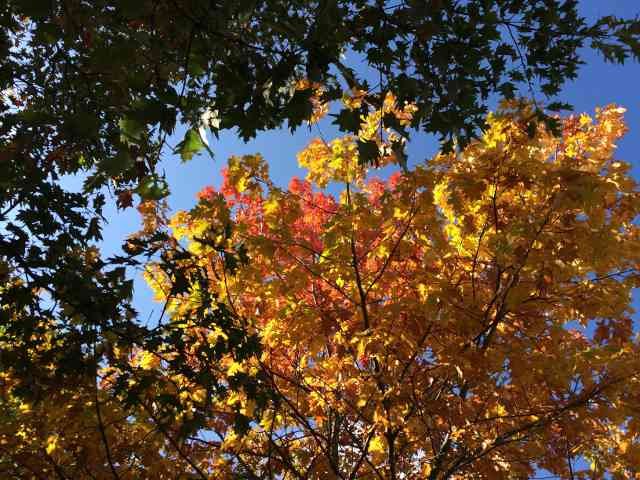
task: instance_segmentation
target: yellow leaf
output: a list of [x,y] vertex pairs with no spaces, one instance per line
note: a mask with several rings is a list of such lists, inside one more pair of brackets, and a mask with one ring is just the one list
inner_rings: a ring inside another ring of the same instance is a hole
[[224,341],[228,340],[228,336],[224,333],[220,327],[216,326],[212,327],[212,331],[207,334],[207,342],[211,344],[216,344],[221,337]]
[[383,437],[381,436],[375,436],[371,441],[369,445],[369,450],[372,454],[376,454],[385,453],[386,451],[386,443]]
[[255,410],[256,405],[255,401],[249,399],[245,401],[245,402],[240,410],[240,413],[248,417],[253,417]]
[[229,366],[227,370],[227,375],[229,376],[233,376],[238,373],[242,373],[246,370],[243,364],[233,361]]
[[207,392],[205,388],[201,388],[194,390],[192,394],[191,393],[191,398],[196,402],[201,403],[205,401]]
[[622,440],[619,444],[619,449],[622,454],[624,454],[628,451],[630,444],[631,443],[627,440],[623,441]]
[[281,199],[275,196],[271,196],[263,205],[263,210],[266,216],[267,215],[271,215],[277,213],[279,209],[279,206]]
[[242,401],[242,398],[240,394],[236,392],[231,392],[226,402],[228,406],[232,406]]
[[58,447],[58,440],[59,438],[57,434],[53,434],[48,436],[46,445],[46,449],[47,454],[51,455]]
[[138,363],[139,367],[145,370],[149,370],[158,366],[159,360],[157,356],[150,352],[144,351],[141,355]]

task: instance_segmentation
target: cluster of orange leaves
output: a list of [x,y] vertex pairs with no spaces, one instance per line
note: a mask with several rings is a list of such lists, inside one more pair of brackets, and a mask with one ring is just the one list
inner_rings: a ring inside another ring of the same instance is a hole
[[[251,262],[232,278],[211,281],[211,287],[260,335],[264,352],[253,367],[266,370],[283,402],[266,411],[247,437],[222,438],[222,449],[247,461],[256,472],[274,471],[292,478],[391,478],[401,472],[405,478],[442,478],[452,474],[499,478],[531,475],[539,467],[566,477],[575,458],[590,458],[594,473],[607,471],[620,478],[632,478],[634,465],[640,464],[635,409],[638,405],[638,346],[632,330],[630,297],[636,283],[639,256],[638,229],[634,223],[640,202],[628,165],[613,158],[615,143],[625,131],[621,108],[609,107],[598,112],[595,121],[586,115],[567,119],[560,141],[541,127],[531,139],[525,126],[532,113],[509,105],[489,119],[489,130],[461,154],[441,155],[405,174],[396,174],[386,181],[370,177],[358,162],[354,139],[346,136],[327,145],[318,139],[299,155],[299,162],[309,170],[307,180],[294,179],[286,190],[274,186],[259,155],[231,159],[220,193],[209,190],[204,197],[220,206],[203,217],[179,213],[172,223],[177,238],[192,241],[201,227],[216,221],[216,215],[233,218],[235,234],[230,243],[242,241],[250,252]],[[347,186],[338,198],[322,191],[331,181]],[[203,251],[203,262],[215,261]]]

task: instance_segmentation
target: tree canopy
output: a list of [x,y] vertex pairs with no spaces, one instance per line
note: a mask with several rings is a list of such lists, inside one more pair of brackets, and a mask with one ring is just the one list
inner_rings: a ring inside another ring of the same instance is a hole
[[[0,11],[2,26],[0,89],[11,89],[7,100],[23,108],[3,108],[3,134],[34,143],[23,146],[29,153],[56,161],[65,172],[96,166],[94,182],[98,184],[113,176],[118,182],[135,182],[142,194],[154,195],[141,180],[153,172],[165,139],[180,121],[190,128],[178,149],[184,160],[203,146],[195,131],[202,126],[214,130],[235,128],[247,140],[258,131],[273,128],[285,122],[293,129],[309,118],[312,83],[297,89],[300,78],[322,85],[322,100],[336,100],[352,89],[364,90],[372,101],[383,102],[379,92],[393,90],[401,101],[413,102],[417,107],[413,125],[451,140],[454,135],[463,141],[472,137],[483,124],[488,96],[496,93],[511,99],[519,91],[555,97],[566,80],[574,78],[581,63],[580,47],[597,49],[607,60],[621,62],[639,55],[640,25],[636,19],[620,19],[609,16],[589,22],[579,15],[577,0],[478,0],[466,2],[448,0],[383,2],[362,0],[280,1],[255,0],[210,2],[201,0],[141,1],[101,0],[97,2],[24,0],[6,2]],[[355,133],[359,125],[358,113],[343,109],[336,119],[341,128]],[[355,66],[362,58],[370,71]]]
[[[11,406],[2,426],[3,469],[24,478],[58,471],[59,478],[380,478],[528,478],[541,467],[561,478],[634,478],[640,458],[637,411],[639,385],[638,340],[632,329],[631,291],[640,281],[639,231],[640,193],[627,164],[614,157],[616,141],[625,133],[621,107],[614,106],[562,120],[560,139],[541,124],[530,132],[531,105],[511,101],[488,118],[488,129],[461,152],[441,153],[428,162],[382,181],[358,162],[357,136],[312,141],[297,158],[308,170],[307,180],[293,179],[286,190],[273,185],[261,156],[232,157],[220,191],[205,188],[196,207],[168,218],[158,207],[145,209],[145,229],[130,241],[129,249],[139,248],[151,234],[162,257],[146,265],[147,280],[166,307],[173,341],[134,346],[113,336],[95,345],[97,385],[65,387],[54,396],[27,402],[11,392],[23,380],[5,371],[5,404]],[[388,93],[381,113],[373,110],[363,123],[361,136],[386,114],[409,122],[407,110]],[[129,405],[118,386],[124,381],[138,394]],[[256,344],[237,349],[233,333],[253,340]],[[344,186],[342,192],[333,196],[325,190],[332,181]],[[398,162],[392,151],[380,163]],[[590,460],[586,471],[576,459]]]
[[[161,160],[175,154],[185,162],[208,147],[206,133],[233,130],[246,141],[260,131],[286,125],[292,129],[328,114],[347,136],[328,145],[315,141],[300,157],[318,188],[336,180],[351,183],[369,166],[397,162],[409,177],[421,177],[422,170],[407,171],[403,142],[420,131],[437,134],[443,142],[443,156],[425,170],[427,176],[456,167],[440,163],[453,148],[479,148],[475,137],[495,127],[486,117],[488,99],[496,94],[512,100],[522,94],[534,97],[530,105],[512,117],[531,141],[560,133],[558,120],[549,114],[552,109],[567,107],[555,98],[564,82],[576,76],[583,47],[591,47],[615,63],[639,58],[640,21],[603,17],[590,22],[580,16],[577,1],[544,0],[320,1],[151,1],[7,0],[0,5],[0,353],[3,415],[0,471],[27,477],[153,477],[158,471],[170,479],[185,472],[202,477],[224,463],[238,475],[251,476],[251,469],[275,468],[274,463],[216,456],[222,464],[209,464],[210,444],[200,434],[218,421],[220,430],[252,434],[253,421],[275,415],[274,398],[289,398],[274,381],[273,372],[251,362],[265,355],[264,326],[248,320],[229,299],[241,294],[232,280],[224,296],[211,285],[215,262],[223,262],[223,279],[241,277],[261,268],[254,245],[241,238],[246,191],[258,193],[261,184],[284,202],[292,193],[275,191],[266,179],[263,162],[256,157],[233,160],[228,169],[239,196],[205,195],[192,215],[202,220],[189,249],[172,236],[162,205],[169,188],[158,167]],[[104,259],[98,250],[106,201],[130,208],[136,200],[145,219],[144,231],[125,242],[123,254]],[[158,278],[165,278],[166,311],[154,319],[133,309],[130,267],[145,265],[151,258]],[[469,220],[475,213],[433,208],[426,191],[437,186],[422,179],[420,197],[435,216],[446,213]],[[276,442],[282,468],[314,469]],[[383,365],[372,352],[357,368],[369,368],[372,378],[381,376]],[[85,180],[81,193],[65,188],[63,177],[80,174]],[[366,186],[354,183],[348,190],[356,202]],[[479,197],[459,198],[451,208],[472,205]],[[227,221],[206,217],[230,206]],[[376,425],[373,445],[396,445],[381,437]],[[203,252],[217,252],[211,265],[203,264]],[[497,336],[490,322],[481,338]],[[198,289],[197,302],[174,304],[193,295]],[[366,239],[354,237],[355,258],[359,258],[358,243]],[[175,148],[166,141],[180,131]],[[338,468],[331,453],[328,468]],[[441,462],[453,461],[454,449]],[[373,460],[363,455],[364,469]]]

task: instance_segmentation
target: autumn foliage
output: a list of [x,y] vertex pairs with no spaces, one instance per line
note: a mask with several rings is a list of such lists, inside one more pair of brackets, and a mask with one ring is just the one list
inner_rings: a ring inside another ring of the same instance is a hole
[[[101,387],[62,401],[59,416],[34,417],[33,411],[59,399],[43,399],[43,406],[14,404],[10,420],[3,419],[0,445],[38,479],[46,467],[67,476],[80,454],[90,475],[76,469],[73,478],[177,478],[211,478],[362,479],[529,478],[542,468],[561,478],[638,478],[640,461],[640,345],[633,329],[631,294],[640,279],[640,231],[634,222],[640,210],[640,196],[627,164],[615,158],[615,144],[625,132],[621,108],[613,106],[563,120],[560,139],[535,122],[528,106],[511,102],[489,117],[487,131],[462,151],[438,155],[427,162],[382,179],[358,162],[358,138],[377,144],[380,165],[397,163],[394,132],[376,136],[383,115],[394,115],[399,122],[411,120],[411,105],[399,106],[389,94],[380,110],[365,118],[360,135],[312,142],[297,158],[309,175],[282,188],[271,181],[266,163],[259,155],[230,158],[221,189],[205,188],[191,212],[179,212],[167,223],[173,237],[164,243],[165,256],[184,247],[190,256],[173,255],[176,263],[205,272],[206,282],[193,282],[179,295],[171,295],[174,278],[153,261],[147,268],[146,277],[191,348],[190,368],[222,378],[218,391],[195,388],[187,375],[165,370],[175,352],[168,349],[112,351],[111,356],[130,363],[141,376],[156,374],[177,397],[176,416],[166,421],[167,409],[150,400],[123,414],[106,400],[121,371],[115,365],[101,364]],[[257,354],[240,357],[230,352],[213,364],[200,361],[198,344],[218,345],[229,340],[227,326],[194,324],[192,313],[210,296],[235,325],[259,339]],[[66,410],[79,402],[90,406],[84,417],[94,426],[69,423]],[[95,400],[104,397],[102,426],[96,423]],[[181,427],[195,418],[204,422],[186,436]]]

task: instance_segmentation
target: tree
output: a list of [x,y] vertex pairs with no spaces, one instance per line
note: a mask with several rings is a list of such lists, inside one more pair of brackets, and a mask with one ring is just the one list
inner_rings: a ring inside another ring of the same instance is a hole
[[[204,189],[194,210],[177,213],[170,222],[173,238],[165,249],[184,241],[192,255],[181,264],[192,269],[194,261],[206,272],[207,283],[196,282],[180,296],[166,296],[174,280],[161,265],[149,264],[148,279],[177,322],[203,300],[203,288],[234,314],[234,323],[259,336],[261,354],[240,360],[227,353],[216,366],[226,381],[260,375],[276,394],[258,411],[251,396],[236,392],[214,406],[221,418],[208,424],[190,444],[208,446],[192,460],[214,478],[430,478],[529,478],[541,467],[562,478],[634,478],[640,459],[637,412],[640,371],[638,340],[632,329],[631,293],[640,280],[640,232],[635,221],[640,211],[640,193],[627,164],[615,158],[615,144],[625,131],[620,107],[610,106],[596,112],[595,120],[585,114],[564,119],[560,139],[540,125],[531,130],[532,106],[510,101],[488,119],[488,129],[460,153],[439,154],[428,163],[381,181],[359,163],[356,137],[346,136],[330,142],[313,141],[297,158],[310,171],[306,180],[293,179],[286,191],[271,183],[265,161],[258,155],[230,159],[221,190]],[[398,107],[393,95],[387,95],[382,112],[373,111],[363,124],[362,137],[386,114],[410,122],[411,106]],[[242,250],[250,261],[230,274],[227,253]],[[256,414],[256,420],[239,431],[228,419],[240,412]],[[225,336],[214,323],[201,333],[203,343]],[[337,196],[325,192],[334,182],[344,186]],[[590,471],[580,470],[578,459],[589,459]],[[382,162],[398,161],[392,152]],[[378,140],[381,152],[390,139]]]
[[[0,218],[3,233],[0,239],[0,343],[0,372],[7,377],[7,395],[31,405],[67,395],[65,388],[93,385],[105,360],[119,369],[120,382],[109,391],[124,409],[143,408],[145,388],[135,389],[141,370],[115,352],[152,351],[162,345],[173,357],[169,375],[190,375],[179,362],[191,353],[185,331],[161,321],[154,327],[131,307],[132,284],[125,270],[146,255],[157,255],[166,239],[161,232],[151,232],[128,243],[125,255],[103,259],[94,245],[100,239],[106,195],[113,189],[120,207],[127,208],[138,194],[142,209],[154,210],[169,190],[156,166],[162,157],[174,151],[186,160],[207,147],[202,131],[237,128],[243,139],[286,122],[293,128],[326,110],[325,102],[348,96],[352,102],[334,118],[340,129],[358,134],[360,117],[371,108],[382,110],[388,87],[398,92],[398,101],[415,104],[409,125],[393,114],[382,119],[400,134],[379,150],[375,135],[361,136],[357,143],[358,159],[372,164],[393,152],[401,159],[402,137],[413,125],[439,134],[452,145],[455,136],[462,146],[481,122],[487,97],[494,91],[510,97],[520,87],[555,95],[565,79],[573,77],[580,62],[577,49],[588,43],[611,60],[621,61],[638,54],[638,21],[605,17],[591,24],[578,15],[576,2],[506,0],[483,2],[371,2],[183,1],[161,2],[12,0],[0,5]],[[206,307],[190,312],[201,326],[213,321],[229,327],[227,343],[202,357],[214,359],[236,351],[238,360],[252,355],[258,346],[251,335],[228,321],[233,315],[210,298]],[[207,281],[206,272],[195,262],[190,270],[177,270],[174,262],[194,255],[175,249],[162,263],[173,282],[168,297],[180,296],[190,284]],[[221,399],[229,395],[217,379],[198,374],[188,380]],[[351,54],[364,57],[380,81],[371,85],[349,60]],[[87,176],[82,193],[67,191],[59,179],[71,173]],[[165,142],[180,121],[187,131],[174,150]],[[251,377],[242,384],[261,401],[261,378]],[[243,263],[242,248],[233,254],[215,242],[230,265]],[[528,123],[530,129],[551,118],[537,108]],[[176,409],[178,393],[153,400]],[[145,373],[143,381],[164,391],[162,379]],[[201,417],[181,435],[204,424]],[[247,423],[238,414],[233,422]]]

